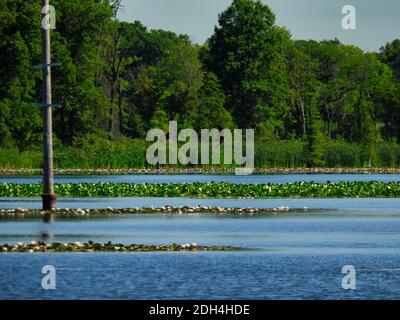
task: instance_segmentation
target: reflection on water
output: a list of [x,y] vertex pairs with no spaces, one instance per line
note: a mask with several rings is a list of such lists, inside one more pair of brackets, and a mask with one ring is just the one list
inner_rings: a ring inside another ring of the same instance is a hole
[[53,231],[54,233],[54,226],[53,221],[54,223],[54,217],[52,217],[50,222],[45,220],[41,223],[39,225],[39,235],[38,239],[39,241],[43,241],[49,243],[51,243],[55,241]]

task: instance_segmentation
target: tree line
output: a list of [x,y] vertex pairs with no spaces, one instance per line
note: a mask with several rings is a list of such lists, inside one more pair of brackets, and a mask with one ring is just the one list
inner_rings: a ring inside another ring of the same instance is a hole
[[[268,148],[268,144],[286,141],[296,141],[304,144],[307,152],[306,166],[322,166],[327,163],[323,148],[331,141],[358,145],[369,165],[374,160],[378,144],[385,142],[400,143],[400,39],[387,44],[378,52],[366,52],[355,46],[342,44],[338,39],[321,41],[294,40],[285,28],[276,25],[275,16],[269,7],[257,0],[236,0],[220,15],[213,34],[204,44],[193,44],[188,36],[162,30],[150,30],[139,21],[131,23],[119,21],[117,15],[121,5],[120,0],[51,0],[57,11],[56,30],[52,31],[52,60],[63,64],[53,70],[53,100],[63,107],[54,111],[54,128],[56,145],[78,148],[104,141],[125,141],[129,139],[144,139],[148,130],[154,128],[168,129],[168,122],[174,120],[182,128],[234,128],[255,128],[257,142]],[[30,104],[41,100],[41,71],[32,70],[32,65],[41,64],[41,15],[40,0],[0,0],[0,145],[2,149],[15,148],[21,151],[39,148],[42,137],[41,111]]]

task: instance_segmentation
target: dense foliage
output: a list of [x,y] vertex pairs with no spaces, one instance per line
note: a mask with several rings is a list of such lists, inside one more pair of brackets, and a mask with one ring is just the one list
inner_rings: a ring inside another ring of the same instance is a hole
[[[59,184],[55,185],[55,191],[59,196],[68,197],[182,197],[232,198],[348,198],[354,198],[358,197],[365,198],[376,198],[383,197],[393,198],[400,197],[400,183],[396,182],[388,183],[372,182],[356,182],[322,183],[304,182],[285,184],[244,184],[222,183],[195,183],[173,184],[140,184],[118,183],[77,183]],[[5,183],[0,185],[0,196],[5,197],[28,197],[41,196],[43,187],[39,184],[9,184]]]
[[[384,46],[379,53],[367,53],[357,47],[341,44],[338,40],[314,41],[293,40],[287,30],[276,26],[273,12],[258,0],[234,0],[229,8],[220,14],[218,24],[212,37],[203,45],[192,44],[188,36],[161,30],[149,30],[138,21],[131,23],[121,22],[116,19],[120,4],[119,0],[51,0],[57,11],[57,28],[52,33],[53,60],[63,64],[53,69],[54,101],[64,107],[54,111],[56,166],[65,167],[80,165],[107,167],[145,167],[142,141],[150,128],[161,128],[167,130],[169,120],[176,120],[181,128],[255,128],[259,152],[258,165],[272,165],[268,159],[278,148],[269,146],[295,146],[293,158],[287,157],[280,161],[282,166],[353,166],[380,165],[386,162],[391,166],[399,166],[398,144],[400,140],[400,39]],[[40,164],[41,120],[39,109],[31,106],[31,102],[41,101],[41,72],[32,70],[31,66],[41,62],[40,0],[0,0],[0,165],[15,163],[7,157],[18,159],[28,155],[21,165],[29,167]],[[335,159],[335,152],[328,152],[329,147],[338,151],[344,159]],[[384,148],[390,154],[390,161],[382,153]],[[345,157],[358,158],[349,161]]]

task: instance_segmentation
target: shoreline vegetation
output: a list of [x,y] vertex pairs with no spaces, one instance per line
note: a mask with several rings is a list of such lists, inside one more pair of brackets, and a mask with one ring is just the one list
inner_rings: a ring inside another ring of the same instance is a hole
[[[308,208],[298,209],[293,209],[284,206],[275,208],[238,208],[222,207],[200,206],[191,207],[185,206],[177,207],[166,206],[162,207],[142,208],[133,208],[115,209],[111,208],[101,209],[83,209],[79,208],[75,209],[57,209],[50,211],[53,217],[86,217],[124,215],[140,215],[163,214],[173,215],[194,214],[208,214],[231,215],[243,215],[247,216],[260,215],[274,215],[279,213],[290,212],[308,211]],[[20,208],[15,209],[0,210],[0,217],[15,218],[42,217],[49,214],[49,211],[39,210],[41,209],[33,210]]]
[[[373,181],[365,182],[344,182],[332,183],[297,182],[285,184],[253,184],[217,183],[213,182],[207,183],[190,183],[142,184],[120,183],[75,183],[55,184],[55,193],[60,197],[155,197],[172,197],[245,199],[292,198],[400,198],[400,182],[390,182],[386,183]],[[1,183],[0,188],[0,197],[38,197],[42,195],[42,184],[29,184]]]
[[[376,144],[373,158],[366,156],[363,146],[359,144],[336,141],[325,141],[320,152],[322,161],[317,164],[309,161],[310,157],[306,141],[260,141],[256,139],[254,149],[254,166],[258,172],[273,172],[277,170],[291,170],[303,172],[307,170],[321,171],[368,170],[378,170],[382,168],[388,170],[395,170],[400,168],[400,145],[394,142],[384,142]],[[150,143],[143,140],[126,138],[119,141],[97,141],[69,147],[55,144],[54,149],[54,168],[60,172],[81,170],[89,172],[93,171],[104,172],[110,171],[119,172],[210,172],[233,172],[239,165],[235,163],[231,164],[225,164],[224,151],[225,146],[222,142],[219,148],[220,154],[220,164],[199,166],[195,165],[185,166],[177,164],[170,164],[155,166],[148,163],[146,156]],[[36,172],[43,167],[43,155],[41,149],[19,150],[15,148],[8,148],[0,145],[0,170],[32,170]],[[257,132],[256,137],[261,138]]]
[[[54,174],[60,176],[77,175],[81,176],[86,175],[128,175],[132,174],[141,175],[159,175],[190,174],[201,174],[208,175],[212,174],[221,175],[230,175],[235,174],[235,167],[230,168],[214,167],[188,167],[184,168],[164,167],[158,168],[85,168],[81,169],[77,168],[64,169],[54,168]],[[274,174],[400,174],[400,167],[358,167],[331,168],[317,167],[313,168],[299,167],[292,168],[278,167],[272,167],[270,168],[254,168],[253,175]],[[43,175],[43,170],[39,168],[11,168],[5,167],[0,169],[0,176],[24,176]]]
[[[193,43],[188,35],[160,29],[153,29],[139,21],[127,22],[117,20],[119,7],[113,1],[51,0],[59,17],[56,29],[52,30],[52,60],[62,64],[52,74],[54,101],[64,107],[54,110],[53,120],[54,136],[54,163],[56,168],[146,168],[147,133],[155,127],[167,133],[170,120],[178,122],[178,130],[192,129],[199,133],[203,129],[255,129],[255,167],[400,167],[400,39],[394,39],[375,52],[367,52],[356,46],[341,43],[339,39],[315,40],[295,40],[286,26],[278,26],[274,12],[259,0],[233,0],[214,21],[214,32],[202,43]],[[42,153],[43,134],[40,108],[32,108],[31,103],[41,96],[42,72],[32,72],[31,66],[41,62],[41,12],[40,1],[14,0],[0,7],[0,162],[0,167],[40,168],[43,160]]]
[[174,243],[171,245],[142,245],[133,244],[129,245],[119,244],[114,244],[111,242],[104,244],[96,243],[92,241],[85,243],[76,242],[72,243],[53,243],[49,244],[44,242],[39,242],[33,241],[28,244],[21,242],[15,245],[4,244],[0,246],[0,253],[31,253],[35,252],[48,253],[83,252],[115,252],[119,253],[124,252],[152,252],[183,251],[242,251],[246,249],[242,248],[227,246],[200,246],[195,243],[187,244],[181,244],[181,245]]

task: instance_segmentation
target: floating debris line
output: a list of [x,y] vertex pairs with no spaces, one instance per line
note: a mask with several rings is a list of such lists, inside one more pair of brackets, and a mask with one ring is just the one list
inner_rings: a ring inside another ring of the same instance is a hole
[[200,206],[191,207],[185,206],[178,207],[164,206],[165,207],[136,208],[114,209],[110,207],[105,209],[83,209],[79,208],[75,209],[68,209],[70,208],[51,210],[53,211],[33,210],[20,208],[7,210],[0,210],[0,217],[12,217],[19,218],[39,216],[43,216],[50,213],[54,215],[55,217],[60,216],[74,217],[123,215],[132,214],[140,215],[141,214],[173,214],[177,215],[190,214],[208,214],[231,215],[260,215],[275,214],[287,212],[291,212],[308,211],[308,208],[298,209],[292,209],[285,206],[274,208],[230,208],[222,207]]
[[111,242],[104,244],[96,243],[92,241],[85,243],[76,242],[72,243],[54,243],[48,244],[44,242],[39,242],[33,241],[28,244],[21,242],[15,245],[3,244],[5,245],[0,246],[0,253],[32,253],[37,252],[46,253],[69,252],[143,252],[166,251],[242,251],[246,249],[242,248],[227,246],[201,246],[195,243],[185,244],[177,245],[179,244],[165,245],[141,245],[133,244],[129,245],[119,244],[114,244]]
[[[199,168],[174,168],[153,168],[109,169],[91,168],[93,169],[55,169],[54,173],[58,175],[110,175],[133,174],[235,174],[235,168],[215,168],[211,167],[207,168],[203,167]],[[365,168],[255,168],[253,172],[255,174],[347,174],[380,174],[384,173],[389,174],[400,174],[400,168],[374,168],[367,167]],[[42,169],[27,169],[21,168],[17,169],[13,168],[2,168],[0,171],[0,175],[6,176],[21,175],[42,175]]]

